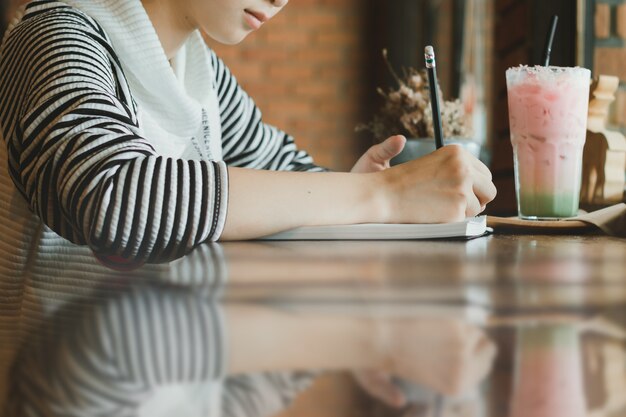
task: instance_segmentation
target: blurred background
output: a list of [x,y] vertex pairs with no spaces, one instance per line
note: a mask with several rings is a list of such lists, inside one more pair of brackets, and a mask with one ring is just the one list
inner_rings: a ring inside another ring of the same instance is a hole
[[493,1],[477,0],[396,0],[389,2],[366,0],[297,0],[292,2],[266,27],[251,36],[242,45],[228,46],[209,43],[226,62],[263,111],[266,121],[283,129],[295,136],[298,144],[309,150],[320,164],[333,169],[349,169],[361,152],[378,139],[366,134],[355,134],[355,125],[370,120],[380,104],[375,88],[397,87],[382,58],[382,48],[388,49],[390,62],[399,73],[404,66],[420,69],[424,66],[423,49],[427,42],[436,46],[440,82],[445,97],[458,97],[464,73],[469,76],[481,71],[480,81],[491,73],[489,63],[492,55],[486,53],[492,38]]
[[[609,128],[626,133],[626,0],[390,0],[294,0],[269,24],[237,46],[226,46],[207,41],[223,59],[263,112],[265,120],[293,135],[298,145],[311,153],[319,165],[335,170],[348,170],[366,148],[383,139],[366,132],[355,132],[356,125],[371,121],[383,102],[376,89],[398,88],[382,57],[382,50],[387,48],[390,65],[401,75],[403,68],[423,69],[423,47],[428,44],[435,45],[439,79],[445,100],[460,98],[471,122],[473,133],[469,139],[481,145],[481,159],[491,167],[499,194],[489,209],[492,214],[507,215],[516,213],[514,190],[512,151],[509,138],[506,89],[504,73],[509,66],[540,63],[551,15],[558,14],[560,18],[552,53],[552,65],[588,67],[594,75],[615,75],[621,80],[608,120]],[[0,1],[0,6],[27,2],[23,0]]]
[[611,125],[626,132],[626,0],[442,0],[294,0],[268,25],[236,47],[209,43],[225,61],[262,110],[266,121],[292,134],[299,146],[308,150],[319,164],[335,170],[348,170],[364,150],[378,139],[369,134],[354,132],[357,124],[370,121],[381,104],[376,88],[397,87],[382,58],[382,48],[388,49],[390,63],[400,72],[403,67],[423,68],[423,47],[432,43],[436,50],[440,83],[445,99],[461,97],[472,112],[473,139],[483,145],[482,157],[492,168],[500,194],[490,209],[496,214],[515,213],[512,154],[509,138],[504,71],[510,66],[539,63],[551,16],[556,13],[561,16],[552,54],[552,65],[580,65],[591,69],[594,74],[618,75],[622,81],[610,118]]

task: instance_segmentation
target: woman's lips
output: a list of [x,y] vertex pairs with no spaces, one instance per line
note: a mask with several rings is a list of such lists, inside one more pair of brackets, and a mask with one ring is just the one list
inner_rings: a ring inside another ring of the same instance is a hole
[[246,21],[251,28],[255,30],[259,29],[268,18],[265,14],[249,10],[244,10],[245,16]]

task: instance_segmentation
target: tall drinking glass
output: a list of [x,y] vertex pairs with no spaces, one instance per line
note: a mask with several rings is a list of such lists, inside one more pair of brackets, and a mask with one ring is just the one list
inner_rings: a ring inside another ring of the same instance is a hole
[[544,67],[519,66],[506,70],[511,138],[513,148],[516,189],[519,217],[526,219],[552,219],[576,216],[578,212],[582,169],[582,158],[586,135],[590,78],[590,71],[584,68]]

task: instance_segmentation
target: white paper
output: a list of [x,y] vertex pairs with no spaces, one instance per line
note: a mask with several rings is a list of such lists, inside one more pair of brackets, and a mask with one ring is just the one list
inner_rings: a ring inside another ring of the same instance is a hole
[[259,240],[399,240],[474,237],[485,234],[488,230],[486,223],[486,216],[466,218],[463,222],[436,224],[364,224],[321,226],[302,227],[263,237]]

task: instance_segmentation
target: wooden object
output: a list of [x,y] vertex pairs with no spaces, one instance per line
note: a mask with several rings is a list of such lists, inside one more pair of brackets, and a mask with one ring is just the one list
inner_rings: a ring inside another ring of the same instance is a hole
[[581,195],[581,205],[606,205],[621,202],[624,197],[626,166],[626,137],[621,133],[607,130],[606,121],[610,105],[615,99],[615,93],[619,85],[619,78],[612,76],[600,76],[592,83],[589,110],[587,136],[584,150]]
[[616,415],[626,407],[626,399],[623,393],[626,388],[626,375],[623,371],[626,365],[626,352],[623,345],[623,341],[604,336],[585,337],[585,352],[586,356],[583,361],[585,376],[587,382],[587,395],[590,407],[589,417],[603,417]]

